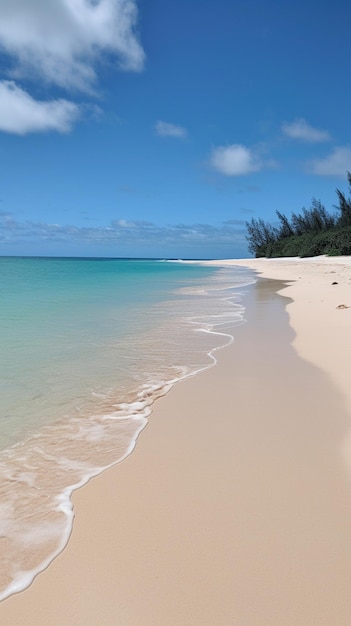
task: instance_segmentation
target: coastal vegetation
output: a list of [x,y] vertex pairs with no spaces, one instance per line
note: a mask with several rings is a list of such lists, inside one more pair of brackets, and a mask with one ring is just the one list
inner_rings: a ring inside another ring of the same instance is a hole
[[292,213],[290,219],[280,211],[276,211],[278,220],[276,226],[262,220],[252,218],[250,222],[246,222],[247,232],[248,249],[256,257],[285,257],[289,256],[310,257],[324,254],[332,256],[343,255],[351,255],[351,173],[347,172],[350,197],[346,197],[342,191],[336,189],[338,204],[334,206],[334,212],[329,212],[323,205],[320,200],[313,198],[310,209],[303,208],[300,213]]

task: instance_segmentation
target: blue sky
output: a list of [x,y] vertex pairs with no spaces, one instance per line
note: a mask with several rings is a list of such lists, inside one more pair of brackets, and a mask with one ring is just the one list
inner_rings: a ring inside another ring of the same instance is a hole
[[330,209],[336,201],[335,188],[346,190],[346,171],[351,169],[349,39],[351,7],[348,1],[222,0],[52,0],[0,0],[0,254],[211,258],[248,257],[244,221],[261,217],[274,222],[276,209],[288,214],[310,204],[313,195]]

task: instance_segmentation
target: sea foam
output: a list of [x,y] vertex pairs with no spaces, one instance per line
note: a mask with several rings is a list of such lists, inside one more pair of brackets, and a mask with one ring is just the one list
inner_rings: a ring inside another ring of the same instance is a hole
[[[77,388],[77,395],[70,404],[61,401],[62,388],[59,383],[53,390],[53,408],[47,400],[43,407],[54,412],[55,418],[36,424],[13,444],[5,447],[0,454],[0,521],[1,549],[0,600],[24,589],[65,548],[71,532],[74,514],[71,500],[72,492],[106,469],[122,461],[133,451],[140,433],[146,425],[155,401],[169,391],[175,383],[187,377],[195,375],[216,363],[216,351],[232,342],[235,328],[244,322],[244,310],[241,300],[241,290],[254,279],[246,273],[223,269],[204,276],[193,276],[187,284],[177,276],[176,285],[170,281],[168,292],[164,291],[161,298],[144,303],[139,318],[130,308],[122,314],[134,316],[135,328],[125,325],[126,333],[114,338],[113,327],[108,337],[92,334],[91,355],[96,349],[105,350],[105,358],[99,359],[102,369],[98,380],[91,380],[91,368],[85,369],[85,347],[78,360],[78,347],[67,348],[81,368],[81,375],[86,374],[88,382]],[[144,315],[151,317],[151,323],[141,324]],[[108,306],[108,323],[111,324],[111,310]],[[61,365],[64,370],[67,361],[63,359]],[[133,306],[137,306],[138,300],[134,296]],[[88,331],[92,321],[88,315]]]

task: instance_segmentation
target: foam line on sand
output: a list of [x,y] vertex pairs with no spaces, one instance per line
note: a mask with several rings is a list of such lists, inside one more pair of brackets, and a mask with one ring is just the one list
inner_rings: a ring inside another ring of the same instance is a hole
[[260,279],[256,285],[245,288],[246,324],[236,329],[234,343],[219,352],[216,366],[180,383],[156,403],[149,423],[131,457],[95,479],[74,494],[75,518],[72,536],[66,549],[27,590],[0,603],[0,621],[8,626],[48,624],[52,626],[287,626],[348,626],[351,622],[351,485],[348,461],[348,435],[351,423],[351,398],[344,369],[350,365],[351,308],[336,308],[340,305],[351,306],[351,260],[316,261],[230,261],[249,266],[274,280]]

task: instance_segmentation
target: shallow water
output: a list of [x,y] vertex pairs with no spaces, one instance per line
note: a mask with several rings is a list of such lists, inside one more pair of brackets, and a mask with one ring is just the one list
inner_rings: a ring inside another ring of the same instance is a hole
[[0,258],[1,311],[0,316],[0,341],[1,349],[0,378],[1,403],[0,464],[0,600],[22,589],[62,550],[70,534],[73,515],[70,497],[73,490],[104,469],[122,460],[133,450],[137,437],[145,425],[155,399],[164,394],[180,379],[197,373],[215,363],[215,350],[232,341],[234,328],[243,322],[243,307],[240,301],[240,288],[254,281],[253,274],[240,268],[218,268],[180,263],[131,260],[57,259]]

